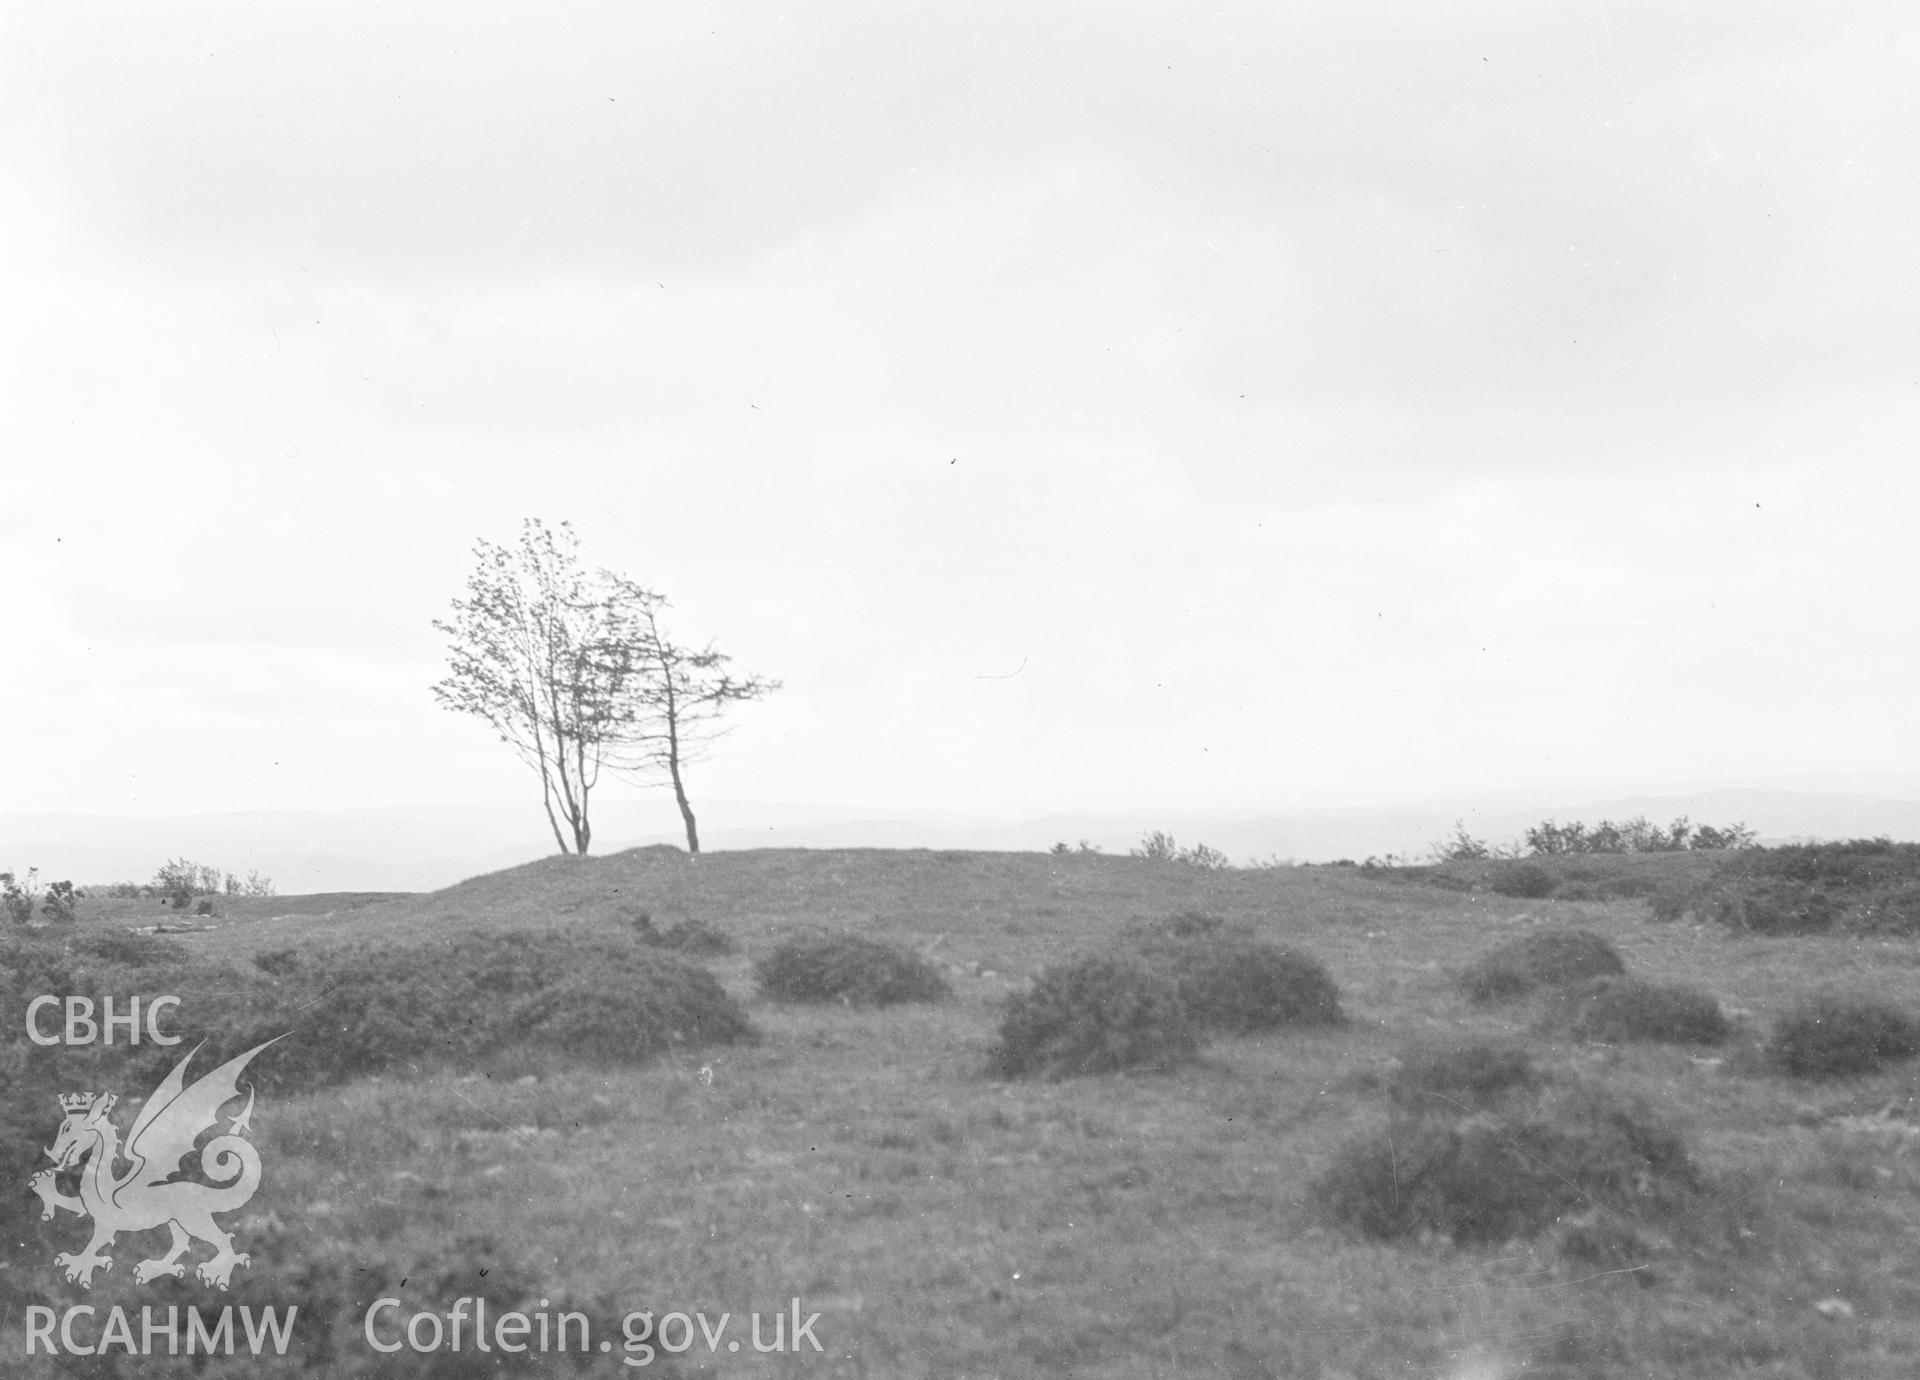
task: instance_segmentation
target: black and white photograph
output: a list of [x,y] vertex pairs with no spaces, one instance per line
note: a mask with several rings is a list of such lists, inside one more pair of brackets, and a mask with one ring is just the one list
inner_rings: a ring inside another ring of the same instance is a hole
[[1920,11],[1879,0],[1384,0],[1375,4],[973,3],[75,0],[0,8],[0,1375],[28,1380],[444,1380],[515,1375],[828,1380],[1912,1380],[1920,1346]]

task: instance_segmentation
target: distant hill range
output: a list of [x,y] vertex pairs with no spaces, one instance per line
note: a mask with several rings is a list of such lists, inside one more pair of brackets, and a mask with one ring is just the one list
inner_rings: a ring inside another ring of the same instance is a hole
[[[1110,853],[1123,853],[1150,830],[1166,831],[1184,845],[1204,843],[1240,862],[1278,858],[1306,862],[1391,854],[1421,857],[1459,822],[1473,835],[1495,843],[1516,840],[1543,819],[1598,821],[1643,816],[1662,825],[1683,814],[1698,824],[1747,824],[1767,842],[1873,836],[1920,841],[1920,773],[1810,776],[1753,782],[1681,783],[1616,794],[1546,789],[1342,808],[1215,811],[1136,809],[1064,813],[1009,820],[970,815],[725,800],[700,802],[703,844],[709,850],[767,847],[877,847],[1039,851],[1084,840]],[[149,818],[40,813],[0,813],[0,870],[39,867],[42,880],[69,878],[82,884],[147,879],[169,858],[184,857],[243,875],[252,868],[270,876],[283,894],[341,890],[420,891],[556,852],[536,800],[332,811],[260,811]],[[595,807],[596,853],[682,840],[673,806],[664,799],[607,799]]]

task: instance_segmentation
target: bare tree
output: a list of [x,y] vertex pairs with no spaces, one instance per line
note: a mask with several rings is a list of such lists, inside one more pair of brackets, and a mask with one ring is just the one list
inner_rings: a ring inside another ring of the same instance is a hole
[[544,810],[561,852],[587,853],[591,838],[590,797],[609,754],[629,719],[627,697],[633,677],[613,650],[632,624],[631,612],[620,609],[604,575],[585,571],[578,560],[578,539],[567,522],[554,531],[537,519],[527,519],[514,549],[482,539],[475,545],[476,567],[468,579],[466,597],[452,600],[453,619],[432,624],[450,638],[448,675],[432,689],[441,706],[482,719],[540,777]]
[[686,766],[703,759],[712,742],[727,731],[718,722],[730,705],[762,699],[780,688],[780,681],[755,675],[735,675],[726,670],[731,660],[709,643],[697,649],[678,644],[663,628],[660,615],[669,606],[666,598],[617,576],[611,577],[620,607],[637,612],[633,638],[619,645],[623,671],[634,675],[631,703],[635,711],[618,764],[621,773],[643,780],[665,780],[671,785],[684,826],[690,855],[700,851],[697,821],[685,788]]
[[433,625],[449,637],[449,674],[432,689],[442,706],[483,719],[539,775],[549,824],[562,852],[587,853],[591,839],[590,799],[603,769],[670,782],[686,829],[690,853],[699,852],[696,820],[685,789],[685,769],[720,732],[715,722],[731,703],[762,698],[779,687],[775,680],[729,675],[726,657],[709,645],[697,651],[675,644],[660,625],[666,598],[606,569],[586,570],[579,563],[577,537],[565,522],[555,532],[536,519],[527,519],[515,549],[480,540],[466,598],[453,600],[454,620]]

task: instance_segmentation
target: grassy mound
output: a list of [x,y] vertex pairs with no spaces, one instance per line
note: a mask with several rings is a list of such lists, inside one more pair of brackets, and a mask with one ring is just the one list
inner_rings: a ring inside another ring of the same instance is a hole
[[762,993],[774,1001],[793,1003],[831,1003],[867,1006],[944,1000],[951,992],[945,978],[935,967],[917,955],[895,946],[851,935],[807,935],[787,940],[753,966]]
[[1464,1245],[1496,1243],[1537,1234],[1570,1215],[1597,1209],[1630,1216],[1675,1209],[1700,1189],[1701,1178],[1680,1138],[1641,1112],[1591,1088],[1548,1089],[1502,1110],[1465,1117],[1395,1112],[1387,1124],[1348,1143],[1319,1183],[1319,1193],[1333,1216],[1378,1239],[1437,1238]]
[[1163,940],[1141,948],[1140,962],[1172,978],[1191,1019],[1203,1029],[1233,1034],[1246,1034],[1287,1025],[1336,1025],[1344,1020],[1338,988],[1325,966],[1318,959],[1296,950],[1258,942],[1211,939]]
[[1107,1073],[1134,1068],[1165,1068],[1192,1058],[1199,1048],[1196,1030],[1173,979],[1134,960],[1094,957],[1058,965],[1043,972],[1030,991],[1012,998],[1002,1018],[998,1042],[989,1056],[989,1072],[1003,1078],[1076,1076]]
[[1537,932],[1499,946],[1478,958],[1461,977],[1461,985],[1471,1000],[1481,1003],[1515,999],[1541,987],[1564,986],[1624,973],[1624,962],[1603,937],[1581,929]]
[[1777,1026],[1768,1047],[1770,1055],[1783,1070],[1800,1078],[1850,1077],[1867,1074],[1920,1053],[1920,1024],[1905,1012],[1879,1001],[1827,997],[1814,1000],[1784,1018]]
[[1543,1081],[1528,1053],[1519,1047],[1478,1040],[1468,1040],[1405,1052],[1387,1090],[1394,1104],[1410,1112],[1442,1114],[1493,1107],[1515,1095],[1533,1092]]
[[1606,1043],[1643,1042],[1710,1045],[1722,1042],[1732,1033],[1730,1024],[1713,995],[1691,986],[1620,977],[1599,979],[1566,993],[1561,1019],[1575,1038]]

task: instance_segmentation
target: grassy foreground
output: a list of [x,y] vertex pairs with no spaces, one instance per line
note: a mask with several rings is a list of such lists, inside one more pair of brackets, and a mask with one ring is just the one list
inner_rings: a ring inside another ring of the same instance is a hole
[[[667,849],[550,860],[433,893],[305,914],[291,904],[179,938],[203,964],[249,966],[256,954],[392,941],[454,949],[479,931],[618,931],[641,908],[659,925],[698,919],[736,936],[740,952],[705,963],[747,1008],[760,1038],[616,1072],[554,1061],[433,1070],[400,1049],[377,1076],[257,1107],[264,1187],[229,1224],[256,1264],[236,1275],[234,1300],[299,1302],[318,1262],[424,1307],[491,1290],[498,1307],[567,1301],[612,1338],[626,1310],[732,1312],[741,1351],[708,1356],[705,1342],[638,1373],[911,1377],[1288,1377],[1913,1376],[1920,1358],[1920,1126],[1912,1064],[1855,1081],[1801,1082],[1767,1068],[1756,1047],[1776,1018],[1816,992],[1871,996],[1920,1012],[1920,943],[1830,936],[1767,938],[1651,919],[1643,901],[1523,901],[1341,868],[1212,871],[1112,857],[867,851],[761,851],[687,859]],[[1383,1071],[1400,1055],[1469,1034],[1525,1043],[1541,1070],[1602,1082],[1652,1106],[1685,1138],[1709,1185],[1698,1203],[1616,1261],[1573,1260],[1547,1237],[1465,1249],[1437,1239],[1383,1245],[1331,1220],[1315,1187],[1345,1145],[1386,1125]],[[993,1082],[982,1073],[1004,1001],[1052,962],[1116,948],[1129,926],[1194,907],[1320,958],[1337,979],[1349,1024],[1214,1040],[1183,1070],[1050,1082]],[[1455,976],[1488,947],[1550,925],[1586,928],[1611,940],[1635,975],[1706,988],[1733,1018],[1733,1042],[1714,1048],[1581,1043],[1543,1024],[1541,1004],[1472,1005]],[[821,927],[892,941],[944,964],[955,993],[944,1003],[876,1008],[774,1006],[756,995],[751,965],[796,931]],[[379,1358],[357,1344],[360,1301],[344,1299],[324,1353],[227,1366],[232,1374],[493,1375],[470,1354]],[[797,1295],[825,1351],[757,1357],[744,1342],[746,1315],[784,1310]],[[116,1270],[87,1295],[61,1284],[58,1297],[97,1304],[228,1300],[132,1282]],[[7,1374],[55,1373],[25,1359],[17,1315],[0,1338]],[[171,1374],[165,1362],[69,1363],[84,1373]],[[617,1344],[585,1373],[621,1374]],[[12,1254],[6,1268],[52,1273],[44,1260]],[[132,921],[83,911],[82,926]]]

